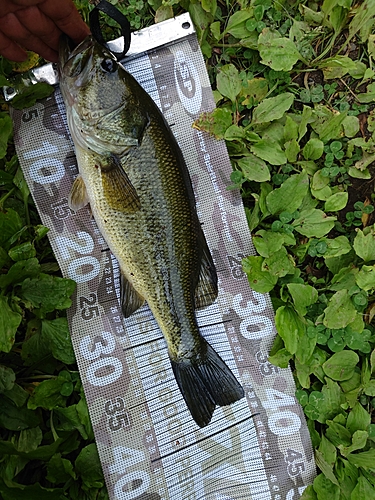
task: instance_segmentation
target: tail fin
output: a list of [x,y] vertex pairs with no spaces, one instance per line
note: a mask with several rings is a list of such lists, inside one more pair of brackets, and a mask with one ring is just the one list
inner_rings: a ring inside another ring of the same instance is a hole
[[176,361],[171,359],[172,368],[178,385],[188,408],[195,422],[201,427],[206,426],[210,421],[216,405],[221,406],[229,405],[244,397],[244,390],[228,367],[212,347],[202,338],[202,349],[199,356],[195,358],[187,358]]

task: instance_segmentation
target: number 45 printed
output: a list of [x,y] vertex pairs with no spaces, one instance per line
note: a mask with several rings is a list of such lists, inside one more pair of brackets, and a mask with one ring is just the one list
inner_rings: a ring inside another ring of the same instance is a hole
[[288,475],[292,478],[296,477],[304,472],[305,468],[302,454],[299,452],[288,448],[284,457],[285,461],[287,464],[287,469]]

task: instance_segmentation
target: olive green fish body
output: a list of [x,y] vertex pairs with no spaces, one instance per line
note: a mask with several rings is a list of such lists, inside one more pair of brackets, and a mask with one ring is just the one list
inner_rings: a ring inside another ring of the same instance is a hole
[[170,355],[176,358],[180,355],[194,355],[194,351],[199,344],[201,337],[196,324],[194,309],[194,293],[197,285],[201,260],[200,225],[190,198],[187,194],[186,185],[181,182],[181,170],[170,145],[171,138],[160,132],[160,126],[151,122],[144,134],[141,146],[135,152],[131,151],[122,159],[121,163],[139,198],[140,208],[133,213],[128,213],[116,210],[109,205],[102,188],[102,173],[100,168],[93,168],[93,164],[100,164],[102,158],[80,148],[77,153],[80,172],[85,183],[92,212],[106,241],[118,260],[120,269],[126,279],[147,302],[166,338]]
[[209,422],[215,407],[230,404],[243,397],[243,389],[227,366],[201,335],[195,317],[195,308],[211,304],[217,297],[217,278],[214,265],[196,213],[194,196],[183,156],[171,131],[155,103],[130,74],[117,64],[111,55],[89,37],[71,53],[64,43],[60,53],[60,85],[66,105],[68,123],[75,146],[80,175],[74,182],[70,198],[71,207],[77,210],[89,202],[94,217],[102,234],[119,263],[121,274],[121,301],[124,314],[127,318],[146,301],[165,337],[172,366],[179,388],[194,419],[202,427]]

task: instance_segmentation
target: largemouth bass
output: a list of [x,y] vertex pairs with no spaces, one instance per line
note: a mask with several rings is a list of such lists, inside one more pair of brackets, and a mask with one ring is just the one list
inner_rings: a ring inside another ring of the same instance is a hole
[[193,419],[202,427],[209,423],[216,405],[223,406],[231,404],[245,396],[242,387],[225,363],[200,334],[194,309],[210,305],[217,297],[217,277],[215,267],[196,213],[194,196],[187,168],[174,136],[159,109],[150,96],[110,53],[89,36],[77,47],[71,51],[68,40],[62,38],[59,63],[60,85],[66,107],[68,123],[75,147],[80,175],[74,181],[69,201],[72,209],[76,211],[89,203],[96,222],[109,247],[118,260],[121,273],[121,304],[124,316],[129,318],[146,300],[165,338],[172,367],[177,383]]

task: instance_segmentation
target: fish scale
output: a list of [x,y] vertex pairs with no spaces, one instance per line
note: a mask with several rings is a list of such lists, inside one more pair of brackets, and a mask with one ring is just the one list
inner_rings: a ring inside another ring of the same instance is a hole
[[228,367],[202,336],[199,330],[195,315],[195,308],[209,305],[217,298],[217,280],[216,271],[196,212],[194,195],[186,165],[174,136],[155,103],[130,74],[119,65],[108,51],[89,37],[71,53],[67,42],[62,43],[60,54],[60,85],[67,109],[68,123],[75,146],[80,176],[75,180],[69,202],[73,209],[79,209],[89,202],[94,217],[102,234],[118,261],[121,274],[121,297],[124,316],[129,317],[146,300],[165,338],[174,375],[183,397],[196,423],[202,427],[209,423],[216,405],[223,406],[233,403],[244,396],[244,391]]

